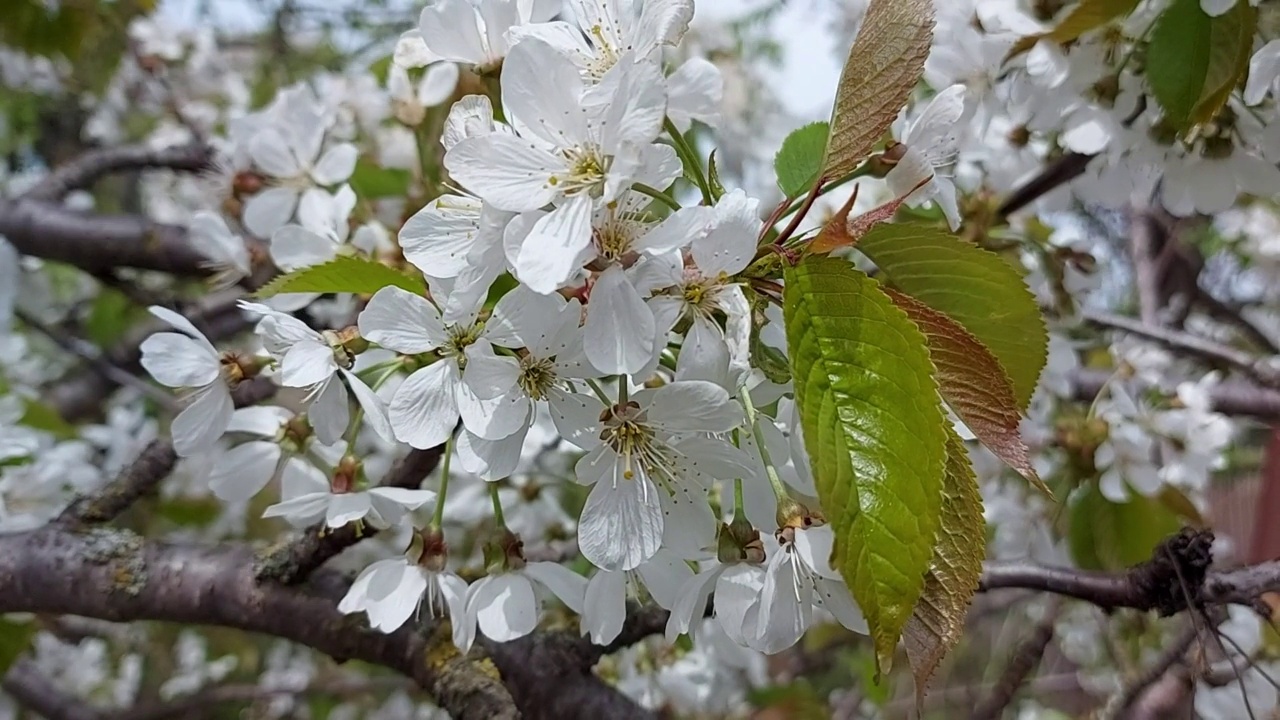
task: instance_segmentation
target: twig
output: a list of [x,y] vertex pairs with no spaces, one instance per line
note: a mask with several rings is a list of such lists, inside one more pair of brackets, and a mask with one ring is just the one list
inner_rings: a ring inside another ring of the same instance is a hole
[[1041,172],[1023,185],[1011,192],[998,209],[999,216],[1006,217],[1034,202],[1043,196],[1083,174],[1089,162],[1095,156],[1076,153],[1068,153],[1054,161]]
[[[1210,389],[1210,401],[1213,410],[1230,416],[1249,416],[1271,421],[1280,418],[1280,391],[1263,388],[1251,382],[1225,381]],[[1092,401],[1106,384],[1111,373],[1095,370],[1078,370],[1071,373],[1072,392],[1075,399],[1087,402]]]
[[89,187],[98,179],[108,174],[150,168],[165,168],[196,173],[207,168],[213,158],[213,149],[200,142],[158,149],[143,144],[93,149],[57,168],[23,195],[25,199],[48,201],[60,200],[73,190]]
[[73,697],[53,686],[36,665],[35,661],[28,658],[19,658],[9,669],[0,683],[0,687],[21,705],[39,714],[48,720],[102,720],[102,714],[77,698]]
[[1273,388],[1280,388],[1280,358],[1258,358],[1252,355],[1188,333],[1148,324],[1126,317],[1086,310],[1083,314],[1084,319],[1094,324],[1120,330],[1215,363],[1228,365],[1248,375],[1260,384]]
[[85,361],[93,371],[110,383],[134,389],[169,412],[174,412],[180,407],[172,395],[157,388],[113,363],[96,347],[82,339],[66,333],[55,331],[20,308],[15,308],[14,315],[25,325],[43,335],[59,347]]
[[1262,351],[1274,355],[1280,354],[1280,346],[1265,333],[1247,319],[1242,316],[1240,312],[1214,297],[1198,286],[1193,291],[1192,302],[1201,306],[1210,316],[1233,326],[1244,336]]
[[1144,325],[1154,327],[1160,325],[1159,311],[1162,296],[1160,278],[1160,270],[1157,263],[1157,258],[1162,241],[1157,234],[1157,222],[1143,209],[1133,208],[1130,213],[1130,231],[1129,235],[1131,255],[1133,264],[1140,318]]
[[[368,527],[361,529],[352,524],[336,529],[330,529],[322,522],[307,529],[301,537],[267,551],[257,563],[256,576],[263,581],[276,581],[286,584],[300,583],[327,561],[349,547],[377,533],[376,529]],[[413,450],[391,469],[383,484],[391,487],[416,488],[434,470],[442,456],[444,445],[426,450]]]
[[1182,662],[1185,656],[1200,635],[1197,624],[1189,623],[1179,634],[1172,644],[1162,652],[1157,661],[1130,682],[1126,683],[1121,692],[1107,707],[1104,718],[1115,720],[1126,717],[1129,710],[1148,689],[1155,684],[1176,665]]
[[[58,516],[57,522],[70,525],[102,523],[113,520],[154,489],[173,470],[178,458],[170,439],[156,439],[151,442],[132,463],[123,469],[115,479],[93,494],[78,498]],[[241,384],[233,394],[236,407],[245,407],[256,404],[276,394],[277,386],[267,378],[260,377]]]
[[1017,647],[1003,673],[988,696],[977,705],[970,716],[972,720],[997,720],[1013,700],[1017,693],[1040,662],[1054,636],[1054,624],[1061,609],[1061,602],[1055,597],[1050,600],[1045,616],[1037,625],[1031,634]]
[[137,706],[113,714],[106,720],[166,720],[192,714],[209,713],[210,707],[224,704],[252,702],[273,697],[309,695],[336,697],[348,697],[362,695],[380,696],[394,690],[407,688],[408,684],[403,677],[384,676],[345,681],[328,680],[297,688],[267,687],[255,684],[234,684],[216,685],[170,701]]

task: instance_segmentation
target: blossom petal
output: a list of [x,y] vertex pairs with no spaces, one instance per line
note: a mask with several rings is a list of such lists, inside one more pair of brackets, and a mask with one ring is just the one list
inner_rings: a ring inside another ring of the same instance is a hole
[[211,355],[207,344],[183,334],[168,332],[161,332],[150,336],[140,345],[141,353],[140,365],[158,382],[169,387],[176,388],[208,386],[218,380],[220,373],[220,366],[216,355]]
[[590,634],[592,642],[598,645],[605,645],[611,642],[620,634],[626,615],[626,573],[598,570],[592,577],[587,586],[581,622],[582,635]]
[[271,236],[270,252],[273,260],[282,270],[290,271],[325,263],[336,257],[338,246],[333,240],[298,225],[289,224],[278,228]]
[[210,489],[216,497],[227,502],[240,502],[251,498],[261,491],[274,475],[280,463],[282,449],[275,442],[254,441],[242,444],[223,453],[216,462],[209,477]]
[[456,399],[457,387],[461,383],[456,363],[446,360],[441,360],[415,372],[401,384],[389,406],[390,421],[397,439],[419,449],[427,449],[442,444],[451,435],[459,417]]
[[423,353],[445,345],[449,338],[438,311],[427,299],[399,287],[387,286],[375,293],[359,316],[358,323],[360,334],[365,338],[386,348],[404,353]]
[[528,563],[522,572],[548,589],[571,610],[576,613],[583,613],[587,582],[585,578],[566,567],[557,563],[543,561]]
[[243,225],[258,238],[270,238],[275,231],[290,221],[297,206],[300,194],[296,189],[288,187],[271,187],[255,195],[246,203],[243,214]]
[[340,371],[345,379],[350,390],[364,412],[364,418],[381,438],[388,442],[393,442],[395,438],[388,416],[387,408],[384,402],[367,384],[351,371],[345,369]]
[[349,397],[343,385],[336,377],[332,376],[320,385],[313,394],[308,411],[309,418],[317,439],[328,446],[339,441],[347,429],[350,418]]
[[311,171],[311,177],[318,185],[329,186],[336,185],[349,179],[353,174],[359,153],[355,145],[348,143],[341,143],[328,149]]
[[582,251],[590,245],[592,231],[591,226],[592,200],[584,195],[578,195],[549,213],[539,217],[523,240],[514,264],[517,277],[528,287],[537,293],[548,294],[553,292],[571,279],[580,267]]
[[368,515],[372,507],[371,499],[367,493],[363,492],[335,494],[331,496],[326,514],[326,525],[331,528],[339,528]]
[[419,29],[425,44],[431,53],[443,59],[474,64],[484,64],[488,59],[484,43],[480,35],[475,7],[466,0],[441,0],[425,7],[420,14]]
[[582,81],[578,70],[567,57],[539,38],[527,38],[513,47],[504,63],[502,73],[502,104],[509,120],[521,135],[536,137],[552,147],[566,148],[580,145],[588,136],[585,112],[581,109]]
[[528,140],[504,133],[494,133],[489,135],[464,139],[458,143],[445,154],[444,163],[452,178],[489,203],[500,209],[512,212],[522,212],[536,210],[550,203],[558,194],[557,188],[549,182],[552,176],[565,170],[565,162]]
[[[669,643],[673,643],[680,635],[688,633],[695,616],[700,620],[712,591],[715,581],[723,571],[723,566],[717,566],[702,571],[685,581],[677,592],[677,599],[671,610],[665,630],[665,637]],[[717,598],[717,610],[721,604]]]
[[175,451],[179,457],[189,457],[211,449],[225,431],[235,407],[228,389],[222,382],[216,382],[195,393],[193,402],[189,405],[172,421],[171,430]]
[[669,432],[700,432],[723,433],[741,425],[744,420],[741,407],[735,403],[723,387],[715,383],[697,380],[675,382],[661,387],[654,392],[647,411],[649,422]]
[[638,372],[651,360],[655,333],[655,320],[652,312],[618,266],[613,266],[600,275],[592,288],[584,330],[584,350],[592,365],[603,374],[628,374]]
[[581,514],[578,529],[579,546],[584,557],[600,568],[613,571],[634,569],[654,555],[662,545],[664,525],[663,511],[658,489],[646,473],[638,472],[630,479],[624,478],[621,468],[615,468],[613,476],[602,479],[592,488]]
[[469,617],[474,613],[480,630],[486,637],[498,642],[507,642],[527,635],[535,629],[538,616],[538,605],[531,582],[521,574],[507,573],[483,578],[471,587],[467,604]]

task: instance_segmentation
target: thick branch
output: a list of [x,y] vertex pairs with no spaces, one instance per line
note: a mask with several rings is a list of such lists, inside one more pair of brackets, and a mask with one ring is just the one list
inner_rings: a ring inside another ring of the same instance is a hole
[[122,267],[159,271],[181,276],[200,277],[210,275],[209,260],[190,243],[186,229],[180,226],[158,223],[139,215],[113,215],[75,212],[57,203],[28,199],[0,202],[0,232],[20,253],[70,264],[92,273],[99,273]]
[[1122,572],[1105,572],[1019,563],[991,562],[985,564],[978,588],[983,592],[1013,588],[1046,592],[1090,602],[1104,609],[1129,608],[1140,610],[1158,610],[1162,615],[1169,616],[1188,609],[1214,605],[1233,604],[1254,606],[1262,595],[1280,590],[1280,559],[1235,569],[1210,571],[1212,532],[1185,529],[1180,533],[1168,538],[1157,547],[1151,559]]
[[150,168],[166,168],[189,172],[199,172],[209,167],[213,159],[213,149],[202,143],[195,143],[158,149],[143,145],[135,145],[94,149],[57,168],[39,183],[30,189],[23,197],[29,199],[50,201],[60,200],[73,190],[89,187],[97,180],[108,174]]
[[[287,584],[301,582],[327,561],[358,542],[375,534],[377,530],[370,527],[357,528],[354,523],[335,530],[321,522],[307,529],[301,537],[266,553],[258,565],[258,577],[263,580],[276,580]],[[383,484],[391,487],[416,488],[433,471],[441,458],[444,445],[426,450],[413,450],[392,468]]]
[[[1210,398],[1212,407],[1215,411],[1232,416],[1250,416],[1271,421],[1280,418],[1280,391],[1272,390],[1247,382],[1225,381],[1210,389]],[[1072,374],[1072,390],[1076,399],[1086,402],[1092,401],[1108,381],[1110,374],[1104,371],[1090,370],[1078,370]]]
[[148,542],[129,532],[91,528],[81,532],[65,531],[55,525],[35,531],[0,537],[0,612],[34,612],[81,615],[119,622],[155,620],[202,625],[215,625],[279,636],[314,648],[338,659],[357,659],[393,668],[413,678],[456,718],[482,720],[518,717],[508,693],[499,682],[456,653],[438,653],[425,638],[407,627],[389,636],[369,629],[356,617],[343,616],[335,607],[346,588],[346,580],[332,573],[320,574],[311,586],[291,588],[272,583],[259,584],[253,574],[254,552],[247,546],[204,547]]
[[[418,632],[408,626],[388,635],[368,629],[361,617],[341,615],[335,607],[349,585],[347,579],[331,570],[317,570],[305,584],[260,583],[254,575],[254,549],[243,545],[201,546],[145,541],[130,532],[91,527],[75,533],[55,524],[35,531],[0,536],[0,611],[75,615],[119,622],[151,620],[226,627],[272,635],[303,644],[341,660],[356,659],[392,668],[413,678],[435,701],[461,720],[517,717],[512,698],[524,720],[566,720],[608,717],[623,720],[653,720],[657,717],[600,681],[590,670],[599,655],[575,633],[539,632],[509,643],[480,642],[501,675],[500,683],[485,666],[455,652],[445,627],[428,620]],[[637,640],[660,629],[657,611],[629,616],[622,635]]]

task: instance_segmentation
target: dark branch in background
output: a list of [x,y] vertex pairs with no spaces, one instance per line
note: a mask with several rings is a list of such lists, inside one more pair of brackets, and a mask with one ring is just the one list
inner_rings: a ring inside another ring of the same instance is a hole
[[[78,498],[59,515],[58,522],[72,524],[109,522],[124,512],[133,504],[152,491],[171,473],[178,459],[170,439],[156,439],[150,443],[132,463],[124,468],[116,478],[94,494]],[[276,385],[267,378],[259,377],[241,384],[233,394],[236,407],[245,407],[256,404],[274,395],[277,390]]]
[[[407,626],[389,635],[370,630],[361,616],[344,616],[335,608],[350,582],[336,572],[318,569],[306,583],[292,586],[256,580],[253,549],[247,545],[223,544],[215,547],[150,541],[129,532],[92,527],[73,532],[55,523],[37,530],[0,536],[0,612],[33,612],[74,615],[118,622],[156,621],[219,626],[275,636],[306,645],[340,660],[356,659],[394,669],[410,677],[458,720],[610,718],[652,720],[656,717],[598,679],[589,669],[598,655],[586,652],[577,633],[539,632],[510,643],[482,642],[501,677],[453,649],[446,626],[428,620],[420,630]],[[628,619],[622,635],[633,639],[660,629],[661,613],[637,613]]]
[[12,664],[0,684],[1,688],[21,705],[37,713],[47,720],[104,720],[103,714],[86,704],[56,688],[42,673],[34,661],[27,658],[21,658]]
[[1280,358],[1271,357],[1263,358],[1184,332],[1147,324],[1132,318],[1086,310],[1082,315],[1087,321],[1103,327],[1117,329],[1219,365],[1225,365],[1245,373],[1260,384],[1272,388],[1280,388]]
[[149,168],[166,168],[188,172],[200,172],[210,167],[213,159],[213,149],[202,143],[193,143],[159,149],[138,145],[94,149],[57,168],[21,197],[25,199],[47,201],[61,200],[71,191],[88,187],[105,175]]
[[138,215],[116,215],[76,212],[57,203],[28,199],[0,202],[0,231],[21,254],[67,263],[92,273],[100,273],[123,267],[164,272],[183,277],[204,277],[210,275],[209,260],[190,244],[186,228],[157,222]]
[[104,720],[167,720],[184,716],[209,717],[216,716],[210,706],[253,702],[261,699],[284,696],[322,696],[338,698],[348,698],[362,695],[380,698],[396,689],[408,689],[406,680],[394,677],[376,677],[360,681],[327,681],[300,688],[265,687],[254,684],[228,684],[211,686],[194,693],[170,701],[140,705],[112,714]]
[[1040,663],[1054,635],[1054,624],[1062,606],[1056,598],[1051,598],[1044,617],[1036,626],[1033,631],[1014,651],[1003,673],[987,697],[977,705],[970,716],[971,720],[996,720],[1001,717],[1014,698],[1021,687]]
[[[1280,419],[1280,391],[1260,387],[1254,383],[1234,381],[1225,381],[1210,389],[1210,399],[1213,410],[1230,416],[1248,416],[1270,421]],[[1071,376],[1073,394],[1075,399],[1085,402],[1092,401],[1112,377],[1109,372],[1095,370],[1076,370]]]
[[[1111,712],[1103,717],[1120,719],[1134,716],[1130,709],[1137,705],[1145,704],[1140,702],[1150,689],[1162,680],[1169,671],[1184,661],[1184,657],[1200,635],[1200,628],[1195,621],[1189,623],[1168,647],[1163,650],[1157,661],[1131,681],[1126,683],[1122,691],[1108,708]],[[1139,709],[1139,713],[1145,715],[1150,714]]]
[[998,214],[1002,217],[1006,217],[1031,204],[1040,198],[1083,174],[1089,162],[1095,156],[1076,153],[1067,153],[1050,164],[1030,180],[1010,193],[998,209]]
[[1258,327],[1242,316],[1240,312],[1214,297],[1198,285],[1194,290],[1192,301],[1212,317],[1235,328],[1261,351],[1269,354],[1276,355],[1280,354],[1280,346]]
[[[102,404],[118,384],[98,373],[74,371],[43,391],[43,398],[63,419],[73,423],[92,417],[102,411]],[[238,309],[236,302],[242,295],[238,292],[232,291],[206,297],[195,309],[183,313],[214,343],[228,339],[248,330],[254,322]],[[136,327],[103,355],[104,361],[129,373],[140,372],[141,343],[154,332],[172,330],[168,325],[154,318]]]
[[[292,540],[266,553],[257,566],[257,575],[260,580],[273,580],[289,584],[303,581],[314,571],[330,559],[362,540],[373,536],[378,531],[370,527],[358,528],[354,522],[337,529],[329,528],[322,522],[307,529],[302,537]],[[416,489],[435,468],[441,459],[444,445],[426,450],[414,449],[393,467],[383,482],[384,486]]]
[[92,372],[100,376],[106,383],[133,388],[163,408],[172,411],[177,408],[177,402],[169,392],[160,390],[143,379],[115,365],[93,344],[66,331],[50,327],[20,308],[15,308],[14,315],[26,327],[42,335],[59,347],[84,361]]

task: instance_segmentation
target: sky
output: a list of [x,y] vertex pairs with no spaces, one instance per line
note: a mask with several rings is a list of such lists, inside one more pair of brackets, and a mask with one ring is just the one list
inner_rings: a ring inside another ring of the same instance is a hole
[[[784,8],[772,19],[770,30],[783,46],[783,66],[769,72],[781,101],[792,114],[804,120],[827,119],[841,66],[832,52],[834,41],[829,32],[832,3],[828,0],[788,0]],[[278,3],[255,0],[162,0],[159,11],[162,18],[180,27],[189,27],[211,21],[226,33],[249,32],[260,28],[268,21],[269,11]],[[731,20],[763,5],[768,0],[700,0],[696,10],[695,23],[701,20]],[[314,0],[311,4],[336,10],[358,4],[359,0]],[[389,0],[392,6],[420,6],[424,3],[409,0]]]

